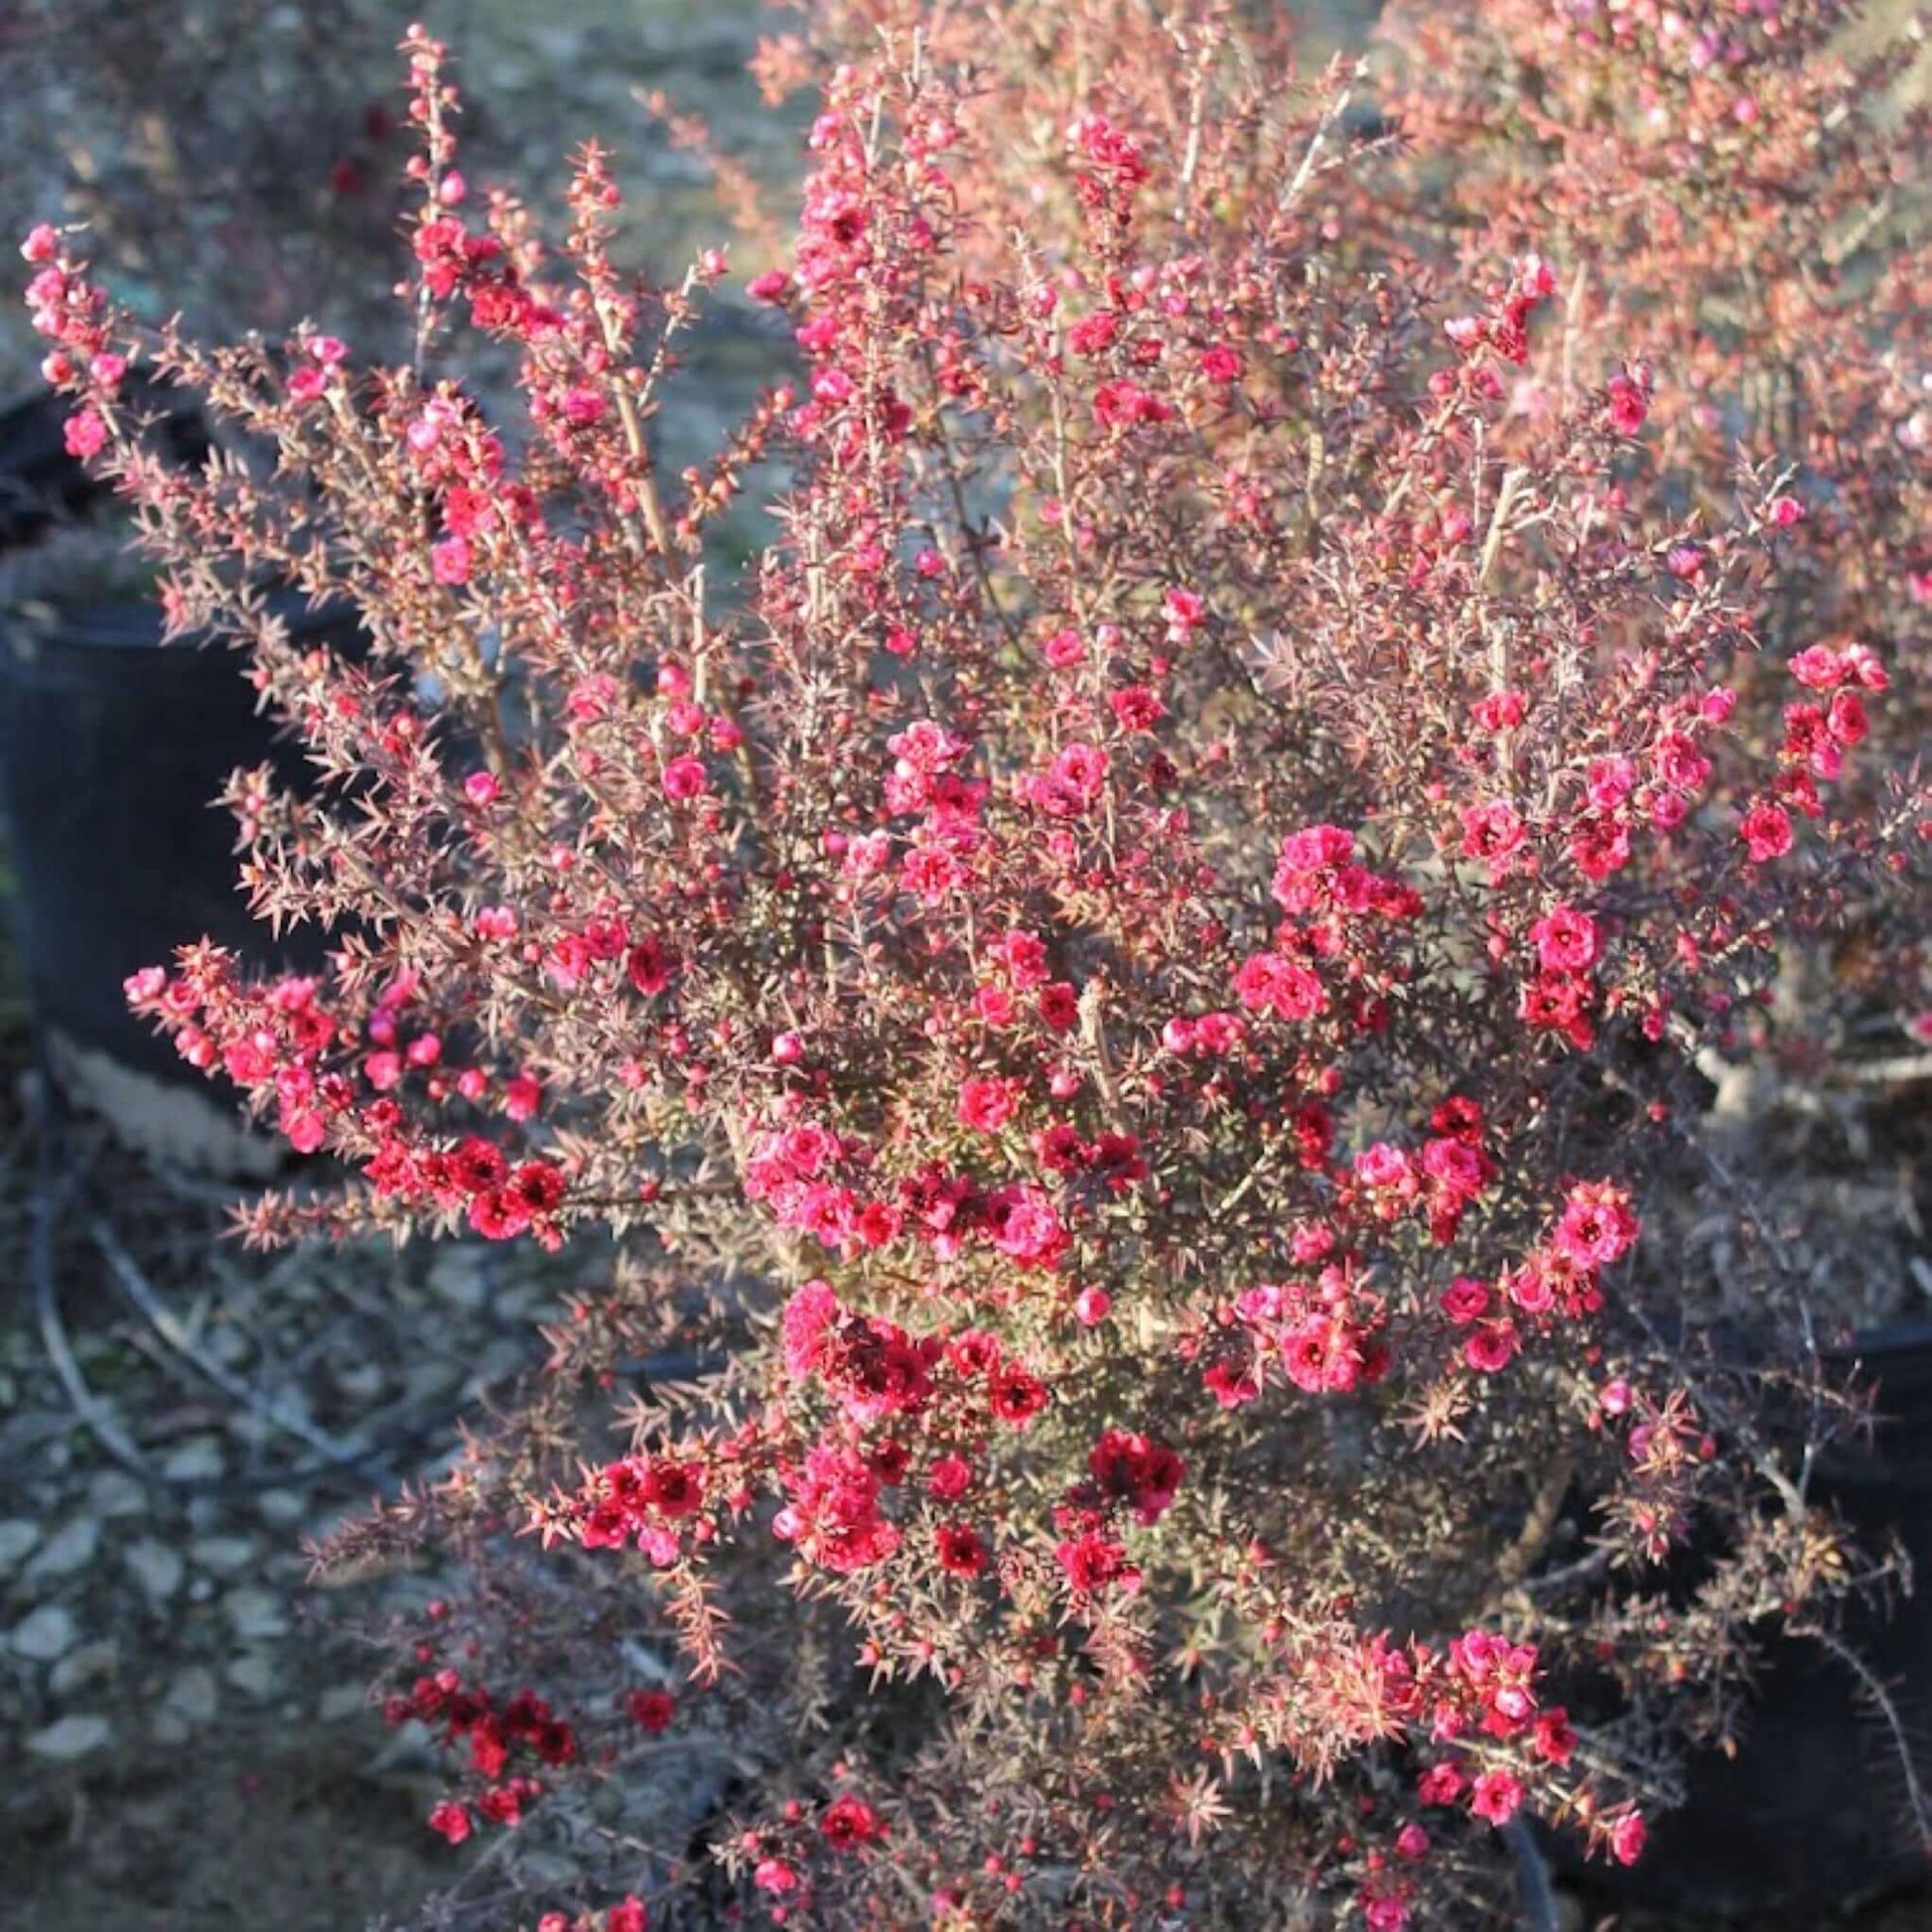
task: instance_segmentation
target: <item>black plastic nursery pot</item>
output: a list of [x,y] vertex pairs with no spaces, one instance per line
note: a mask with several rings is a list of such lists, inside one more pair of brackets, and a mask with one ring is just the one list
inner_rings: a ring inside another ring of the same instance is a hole
[[[291,782],[303,771],[298,748],[277,741],[233,650],[186,641],[162,646],[160,611],[149,604],[74,602],[0,609],[0,802],[11,856],[16,942],[35,1017],[64,1070],[81,1060],[207,1094],[208,1083],[126,1008],[122,982],[141,966],[169,963],[177,947],[205,934],[251,954],[313,964],[321,945],[306,929],[271,947],[267,926],[253,919],[238,886],[234,820],[213,802],[233,767],[270,762]],[[292,597],[284,615],[297,638],[347,643],[358,634],[352,612],[310,612]]]
[[[1632,1868],[1575,1867],[1575,1877],[1589,1890],[1689,1917],[1811,1932],[1845,1910],[1894,1892],[1932,1893],[1932,1849],[1914,1809],[1913,1778],[1932,1791],[1932,1319],[1914,1319],[1866,1332],[1842,1355],[1876,1386],[1877,1428],[1869,1447],[1837,1453],[1818,1470],[1814,1494],[1837,1507],[1869,1551],[1900,1542],[1919,1581],[1912,1592],[1852,1614],[1839,1636],[1882,1690],[1892,1709],[1882,1712],[1855,1666],[1813,1638],[1786,1638],[1778,1642],[1749,1706],[1744,1736],[1734,1756],[1701,1752],[1689,1767],[1687,1803],[1655,1820],[1647,1850]],[[1916,1769],[1908,1774],[1900,1748],[1911,1751]]]

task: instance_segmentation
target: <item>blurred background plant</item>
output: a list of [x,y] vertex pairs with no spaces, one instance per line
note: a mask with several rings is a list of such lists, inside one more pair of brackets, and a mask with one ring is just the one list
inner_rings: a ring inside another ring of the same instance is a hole
[[[395,9],[363,0],[189,0],[179,5],[127,5],[124,0],[20,0],[0,14],[0,60],[9,80],[0,110],[0,137],[12,159],[0,191],[0,218],[12,234],[39,218],[89,225],[121,297],[153,317],[179,309],[197,325],[234,331],[284,329],[305,315],[346,334],[389,324],[385,299],[399,269],[397,120],[392,74]],[[22,376],[40,356],[17,310],[5,318],[8,374]]]

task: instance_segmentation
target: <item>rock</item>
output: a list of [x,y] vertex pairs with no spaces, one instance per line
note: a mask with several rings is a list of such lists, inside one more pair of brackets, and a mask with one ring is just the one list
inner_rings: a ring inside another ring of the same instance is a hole
[[88,1488],[88,1505],[96,1516],[105,1519],[116,1519],[144,1515],[149,1507],[149,1494],[143,1484],[122,1469],[102,1469],[91,1478]]
[[232,1327],[220,1326],[209,1332],[206,1344],[210,1355],[225,1367],[232,1369],[239,1368],[253,1352],[252,1346],[246,1337]]
[[292,1528],[303,1520],[309,1509],[308,1499],[296,1491],[282,1488],[264,1489],[255,1499],[256,1510],[266,1524],[279,1529]]
[[535,1892],[561,1892],[581,1883],[584,1875],[582,1866],[564,1853],[547,1850],[530,1850],[522,1853],[516,1862],[518,1878]]
[[225,1672],[226,1680],[252,1698],[264,1701],[274,1693],[277,1683],[277,1674],[272,1656],[264,1650],[251,1650],[234,1659]]
[[446,1399],[455,1393],[463,1380],[463,1369],[459,1362],[436,1356],[421,1356],[408,1367],[405,1380],[405,1401],[412,1407],[423,1407],[434,1401]]
[[29,1583],[66,1579],[84,1569],[92,1560],[99,1546],[100,1530],[99,1520],[89,1514],[71,1518],[38,1551],[26,1568],[25,1575]]
[[17,1655],[34,1662],[50,1663],[66,1655],[79,1639],[79,1629],[71,1613],[59,1604],[48,1603],[36,1609],[14,1627],[9,1637],[9,1648]]
[[40,1541],[41,1532],[38,1524],[26,1518],[0,1519],[0,1575],[9,1574],[19,1566]]
[[123,1560],[152,1606],[159,1607],[173,1597],[180,1587],[185,1570],[184,1560],[177,1550],[152,1538],[143,1538],[127,1547],[123,1553]]
[[318,1721],[325,1723],[340,1723],[355,1718],[369,1708],[367,1685],[359,1683],[348,1683],[332,1687],[320,1697],[317,1711]]
[[276,1638],[286,1634],[289,1627],[285,1607],[280,1599],[268,1591],[249,1586],[228,1591],[223,1599],[223,1608],[236,1635],[242,1639],[252,1641]]
[[162,1465],[162,1473],[175,1483],[216,1480],[224,1473],[225,1463],[219,1440],[211,1436],[198,1436],[182,1444],[167,1456]]
[[232,1576],[252,1565],[260,1552],[257,1538],[245,1535],[214,1535],[197,1538],[190,1546],[190,1557],[195,1564],[219,1576]]
[[219,1692],[213,1673],[205,1665],[190,1665],[177,1672],[163,1701],[163,1710],[181,1722],[192,1725],[208,1723],[216,1716],[219,1705]]
[[335,1381],[341,1390],[357,1403],[371,1403],[382,1394],[386,1378],[380,1365],[372,1362],[360,1362],[337,1371]]
[[427,1271],[427,1287],[440,1299],[459,1309],[475,1310],[483,1306],[488,1289],[488,1260],[478,1248],[458,1243],[441,1248]]
[[529,1352],[527,1343],[508,1337],[500,1337],[488,1344],[464,1386],[465,1401],[476,1400],[496,1384],[514,1376],[527,1363]]
[[58,1663],[51,1674],[51,1688],[57,1697],[66,1698],[93,1683],[114,1678],[119,1672],[120,1652],[118,1642],[111,1638],[92,1641],[72,1650]]
[[31,1735],[27,1741],[31,1754],[53,1761],[70,1762],[93,1753],[108,1744],[113,1735],[111,1723],[103,1716],[75,1714],[62,1719]]

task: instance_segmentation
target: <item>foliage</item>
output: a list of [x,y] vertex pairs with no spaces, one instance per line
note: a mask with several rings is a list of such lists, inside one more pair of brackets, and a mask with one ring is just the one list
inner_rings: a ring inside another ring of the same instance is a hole
[[[763,1737],[742,1818],[706,1863],[613,1825],[614,1924],[729,1907],[822,1925],[1472,1923],[1507,1901],[1493,1831],[1525,1810],[1628,1862],[1690,1742],[1728,1735],[1757,1644],[1886,1578],[1809,1494],[1814,1455],[1860,1409],[1824,1372],[1797,1269],[1701,1136],[1699,1055],[1753,1050],[1782,952],[1858,925],[1873,969],[1850,994],[1908,1021],[1923,909],[1921,371],[1873,320],[1914,300],[1913,264],[1823,240],[1905,149],[1820,52],[1826,17],[1787,7],[1782,32],[1484,6],[1445,38],[1414,23],[1400,140],[1353,117],[1346,74],[1286,87],[1279,34],[1222,6],[882,5],[825,9],[826,69],[791,262],[751,287],[793,317],[809,382],[774,393],[709,471],[656,474],[651,416],[723,254],[654,289],[608,258],[615,188],[596,146],[578,154],[561,249],[458,173],[444,50],[413,33],[415,355],[383,367],[313,332],[210,351],[113,311],[51,229],[28,243],[73,446],[122,483],[167,573],[170,621],[229,631],[316,761],[313,797],[240,773],[230,788],[260,910],[333,928],[327,979],[262,983],[207,945],[133,983],[134,1003],[345,1183],[262,1200],[245,1227],[261,1243],[368,1229],[621,1247],[606,1286],[579,1298],[525,1406],[481,1432],[452,1477],[344,1539],[339,1562],[421,1548],[463,1552],[476,1589],[409,1636],[391,1714],[441,1724],[470,1756],[435,1825],[457,1841],[679,1735]],[[1757,1300],[1747,1333],[1717,1328],[1645,1214],[1674,1189],[1731,1217]],[[136,361],[206,394],[244,452],[198,476],[169,471],[118,396]],[[782,541],[722,587],[705,546],[752,462],[789,460]],[[366,659],[293,649],[263,595],[279,581],[362,607]],[[521,355],[517,419],[488,422],[460,375],[479,338]],[[1775,356],[1804,400],[1794,443],[1747,393]],[[677,1645],[690,1691],[618,1681],[615,1658]],[[698,1350],[697,1376],[652,1377],[667,1349]]]

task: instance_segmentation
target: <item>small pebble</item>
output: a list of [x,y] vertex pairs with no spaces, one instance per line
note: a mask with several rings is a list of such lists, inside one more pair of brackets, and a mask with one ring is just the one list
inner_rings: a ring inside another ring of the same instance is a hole
[[195,1564],[219,1576],[231,1576],[251,1566],[258,1555],[259,1547],[257,1539],[243,1535],[215,1535],[197,1538],[190,1546],[190,1557]]
[[151,1735],[156,1743],[169,1747],[177,1747],[189,1742],[194,1729],[189,1723],[174,1712],[163,1708],[154,1713],[150,1725]]
[[26,1518],[0,1519],[0,1575],[8,1574],[18,1567],[40,1542],[41,1532],[38,1524]]
[[180,1587],[185,1570],[184,1560],[177,1550],[152,1538],[144,1538],[126,1547],[122,1559],[151,1604],[157,1607],[171,1599]]
[[191,1725],[205,1724],[212,1720],[218,1711],[219,1693],[213,1673],[204,1665],[190,1665],[177,1672],[163,1702],[163,1711]]
[[264,1522],[275,1528],[289,1529],[300,1523],[309,1510],[308,1499],[296,1491],[282,1488],[265,1489],[255,1498],[255,1506]]
[[61,1659],[51,1673],[50,1681],[54,1696],[65,1698],[95,1682],[111,1679],[118,1674],[120,1659],[119,1644],[109,1637],[83,1644]]
[[50,1663],[66,1655],[79,1639],[79,1629],[71,1613],[61,1604],[42,1604],[14,1627],[9,1636],[9,1647],[16,1655],[34,1662]]
[[285,1635],[289,1627],[284,1605],[278,1597],[260,1588],[245,1587],[228,1591],[223,1600],[223,1608],[236,1635],[246,1640],[263,1640]]
[[112,1725],[104,1716],[75,1714],[64,1718],[31,1735],[27,1740],[30,1753],[49,1760],[67,1762],[86,1756],[104,1747],[112,1738]]
[[122,1469],[104,1469],[93,1475],[88,1486],[88,1503],[95,1515],[108,1520],[144,1515],[150,1507],[149,1493],[140,1481]]
[[63,1579],[74,1575],[91,1562],[99,1546],[101,1526],[95,1517],[82,1515],[71,1519],[63,1525],[29,1562],[24,1575],[29,1583]]
[[190,1664],[174,1674],[174,1683],[168,1686],[168,1695],[161,1700],[161,1708],[188,1724],[207,1724],[222,1706],[222,1693],[214,1681],[214,1672],[204,1664]]
[[321,1723],[339,1723],[354,1718],[369,1708],[367,1687],[359,1682],[334,1686],[324,1692],[318,1703],[317,1717]]
[[207,1481],[217,1479],[224,1473],[225,1466],[221,1446],[213,1436],[201,1436],[189,1440],[170,1452],[162,1465],[162,1473],[172,1482]]
[[482,1307],[488,1290],[487,1259],[474,1248],[462,1245],[445,1247],[432,1261],[427,1274],[427,1287],[441,1300],[459,1309],[474,1310]]
[[273,1659],[266,1651],[248,1651],[236,1658],[225,1671],[227,1681],[250,1697],[260,1700],[272,1695],[276,1686],[277,1676]]

